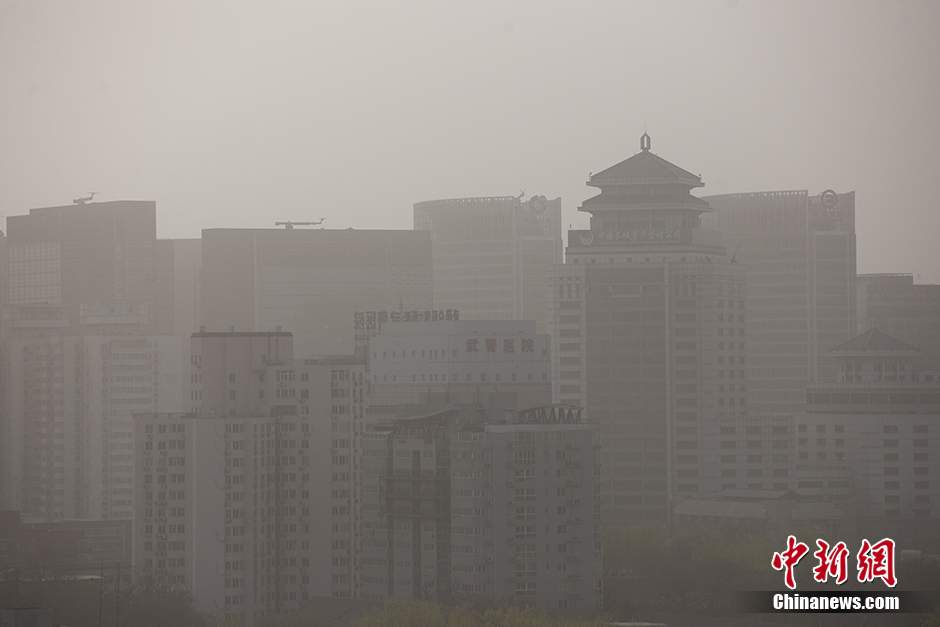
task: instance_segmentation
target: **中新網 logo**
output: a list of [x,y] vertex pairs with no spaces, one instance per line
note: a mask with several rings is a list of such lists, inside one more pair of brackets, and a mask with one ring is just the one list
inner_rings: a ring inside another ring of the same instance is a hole
[[[897,584],[895,573],[895,541],[886,538],[872,545],[867,539],[863,540],[861,547],[856,556],[857,562],[857,580],[862,583],[871,582],[879,578],[891,588]],[[848,562],[849,550],[844,542],[839,542],[832,546],[824,540],[816,539],[818,550],[812,554],[819,561],[813,570],[815,582],[825,583],[832,576],[839,586],[848,579]],[[787,550],[773,553],[772,565],[775,570],[785,571],[785,585],[792,590],[796,588],[794,568],[809,551],[809,547],[791,535],[787,539]]]

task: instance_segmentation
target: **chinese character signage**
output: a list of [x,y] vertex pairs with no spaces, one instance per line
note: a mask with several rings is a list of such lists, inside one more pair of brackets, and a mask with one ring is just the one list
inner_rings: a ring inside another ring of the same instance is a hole
[[354,328],[356,345],[364,345],[369,338],[377,334],[381,329],[382,324],[388,322],[415,322],[438,321],[460,321],[460,313],[458,309],[435,310],[383,311],[358,311],[354,313]]

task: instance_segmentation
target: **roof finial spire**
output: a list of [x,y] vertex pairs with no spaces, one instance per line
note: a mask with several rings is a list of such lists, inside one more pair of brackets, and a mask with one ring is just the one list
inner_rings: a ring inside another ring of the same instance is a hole
[[648,133],[644,132],[640,139],[640,147],[642,151],[649,151],[651,144],[650,137]]

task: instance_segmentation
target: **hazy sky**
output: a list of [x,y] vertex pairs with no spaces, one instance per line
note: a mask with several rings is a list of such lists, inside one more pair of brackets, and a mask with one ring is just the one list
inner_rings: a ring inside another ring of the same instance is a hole
[[583,184],[588,176],[635,153],[645,125],[658,155],[703,176],[703,194],[792,189],[856,191],[859,272],[914,272],[925,282],[940,283],[940,201],[940,2],[784,1],[597,2],[485,1],[459,2],[131,2],[0,0],[0,213],[21,214],[33,207],[66,204],[89,191],[99,191],[98,200],[156,199],[160,237],[198,237],[202,227],[271,227],[275,220],[325,219],[330,228],[412,228],[412,203],[437,198],[532,193],[563,197],[566,224],[586,225],[576,208],[594,192]]

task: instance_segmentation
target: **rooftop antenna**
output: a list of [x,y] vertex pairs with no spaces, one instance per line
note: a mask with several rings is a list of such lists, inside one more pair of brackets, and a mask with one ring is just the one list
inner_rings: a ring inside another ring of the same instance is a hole
[[286,230],[292,230],[296,226],[313,226],[321,224],[326,218],[322,218],[317,221],[307,222],[295,222],[291,221],[275,222],[275,226],[285,226]]
[[73,204],[78,205],[83,205],[87,203],[92,201],[97,192],[89,192],[89,196],[76,199],[73,200]]

